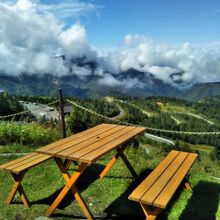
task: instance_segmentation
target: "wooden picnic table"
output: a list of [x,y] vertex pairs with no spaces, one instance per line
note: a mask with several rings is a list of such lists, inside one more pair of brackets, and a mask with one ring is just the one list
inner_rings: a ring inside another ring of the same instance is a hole
[[[83,173],[85,171],[86,167],[93,163],[98,159],[114,149],[118,150],[116,154],[111,160],[105,168],[100,175],[101,178],[104,177],[117,160],[120,157],[124,162],[127,167],[130,171],[132,175],[136,178],[137,176],[134,170],[123,152],[129,142],[135,138],[139,134],[143,133],[146,129],[142,127],[122,126],[123,125],[108,124],[102,124],[92,128],[56,142],[48,145],[44,147],[38,149],[37,152],[42,154],[51,155],[55,160],[66,182],[66,184],[51,206],[49,208],[46,213],[46,216],[50,216],[56,208],[65,197],[70,190],[71,190],[76,200],[81,208],[87,219],[93,219],[92,215],[88,207],[83,199],[80,194],[75,184],[78,179]],[[72,175],[69,174],[68,169],[72,161],[76,161],[79,165]]]

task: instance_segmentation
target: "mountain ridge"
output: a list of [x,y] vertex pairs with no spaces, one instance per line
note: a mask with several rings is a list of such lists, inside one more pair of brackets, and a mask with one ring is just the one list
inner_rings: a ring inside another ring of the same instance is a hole
[[[16,76],[9,76],[5,74],[0,74],[0,89],[6,91],[10,94],[21,95],[46,95],[53,96],[57,94],[57,88],[61,86],[66,96],[74,96],[82,98],[97,98],[108,95],[133,96],[160,96],[180,98],[193,101],[198,100],[204,97],[211,96],[220,95],[220,82],[213,82],[196,84],[189,88],[184,90],[181,87],[181,81],[177,81],[174,86],[157,78],[152,74],[139,71],[135,69],[131,69],[115,74],[109,72],[105,73],[114,78],[117,83],[110,85],[101,82],[102,77],[94,73],[98,66],[98,64],[91,61],[89,62],[85,58],[70,61],[78,66],[89,68],[92,73],[87,76],[82,76],[75,74],[73,69],[70,70],[70,74],[58,76],[48,73],[37,75],[39,74],[33,74],[23,73]],[[170,79],[177,75],[181,75],[183,73],[175,73],[170,75]],[[137,82],[140,84],[128,85],[132,82]]]

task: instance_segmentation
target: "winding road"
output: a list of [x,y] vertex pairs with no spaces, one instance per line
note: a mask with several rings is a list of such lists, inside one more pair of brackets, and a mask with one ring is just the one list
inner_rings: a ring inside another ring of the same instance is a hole
[[205,118],[196,114],[188,112],[173,112],[176,114],[184,114],[197,118],[202,120],[206,122],[211,125],[215,124],[215,123],[209,120],[208,120]]

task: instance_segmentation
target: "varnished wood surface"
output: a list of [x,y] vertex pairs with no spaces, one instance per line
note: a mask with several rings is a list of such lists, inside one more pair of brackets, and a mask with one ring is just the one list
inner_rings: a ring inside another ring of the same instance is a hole
[[103,124],[96,126],[87,130],[71,136],[62,140],[46,146],[38,149],[36,152],[49,155],[56,157],[88,163],[88,164],[94,162],[100,157],[113,149],[118,147],[126,143],[137,136],[139,134],[145,131],[145,128],[141,127],[124,126],[120,125],[108,124]]
[[161,208],[165,208],[190,168],[193,164],[198,155],[193,153],[176,151],[172,150],[167,156],[151,173],[131,194],[129,197],[129,199],[151,206],[155,206]]
[[13,173],[19,173],[24,170],[28,169],[38,164],[51,158],[51,156],[50,155],[46,155],[37,153],[31,153],[27,155],[17,159],[11,161],[2,165],[0,165],[0,169]]

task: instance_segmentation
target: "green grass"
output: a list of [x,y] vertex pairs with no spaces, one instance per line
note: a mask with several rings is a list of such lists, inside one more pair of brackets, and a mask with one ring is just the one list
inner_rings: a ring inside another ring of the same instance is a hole
[[166,103],[162,103],[164,104],[160,105],[161,110],[165,112],[192,112],[195,110],[192,108],[181,105],[178,105],[174,103],[170,103],[168,102]]
[[30,151],[34,151],[35,149],[35,147],[25,146],[24,146],[20,144],[14,143],[15,144],[7,145],[0,145],[0,154],[8,154],[13,153],[11,154],[18,153],[29,153]]
[[209,153],[209,154],[213,152],[215,148],[214,146],[204,145],[190,145],[190,148],[195,150],[199,150],[200,151]]
[[[128,196],[137,183],[133,181],[129,172],[125,167],[121,159],[117,162],[104,179],[100,180],[98,176],[115,152],[112,152],[96,163],[88,167],[86,171],[78,183],[78,187],[81,192],[83,197],[96,218],[103,219],[108,212],[119,217],[117,219],[144,219],[142,211],[138,204],[127,199]],[[194,165],[189,173],[189,179],[194,190],[193,193],[186,190],[181,186],[166,209],[163,211],[158,219],[167,219],[171,220],[182,219],[216,219],[220,220],[220,181],[210,176],[215,176],[220,177],[219,164],[215,164],[212,170],[207,170],[203,167],[209,166],[214,164],[207,155],[201,155]],[[18,220],[29,220],[37,218],[44,215],[49,206],[53,201],[58,190],[64,185],[64,181],[54,161],[50,160],[29,170],[25,176],[23,182],[23,186],[28,197],[31,203],[30,209],[25,209],[20,201],[20,197],[16,194],[15,203],[6,206],[6,199],[13,184],[9,173],[4,172],[0,172],[0,220]],[[148,145],[143,145],[143,147],[136,149],[132,147],[127,148],[125,153],[136,171],[140,177],[145,177],[166,155],[163,151],[162,147],[155,147]],[[84,219],[84,216],[77,204],[70,195],[55,212],[51,219]],[[7,162],[18,157],[12,156],[5,158],[0,158],[0,164]],[[13,152],[18,147],[8,147]],[[148,155],[145,148],[147,146],[150,152]],[[75,165],[71,165],[72,172]]]

